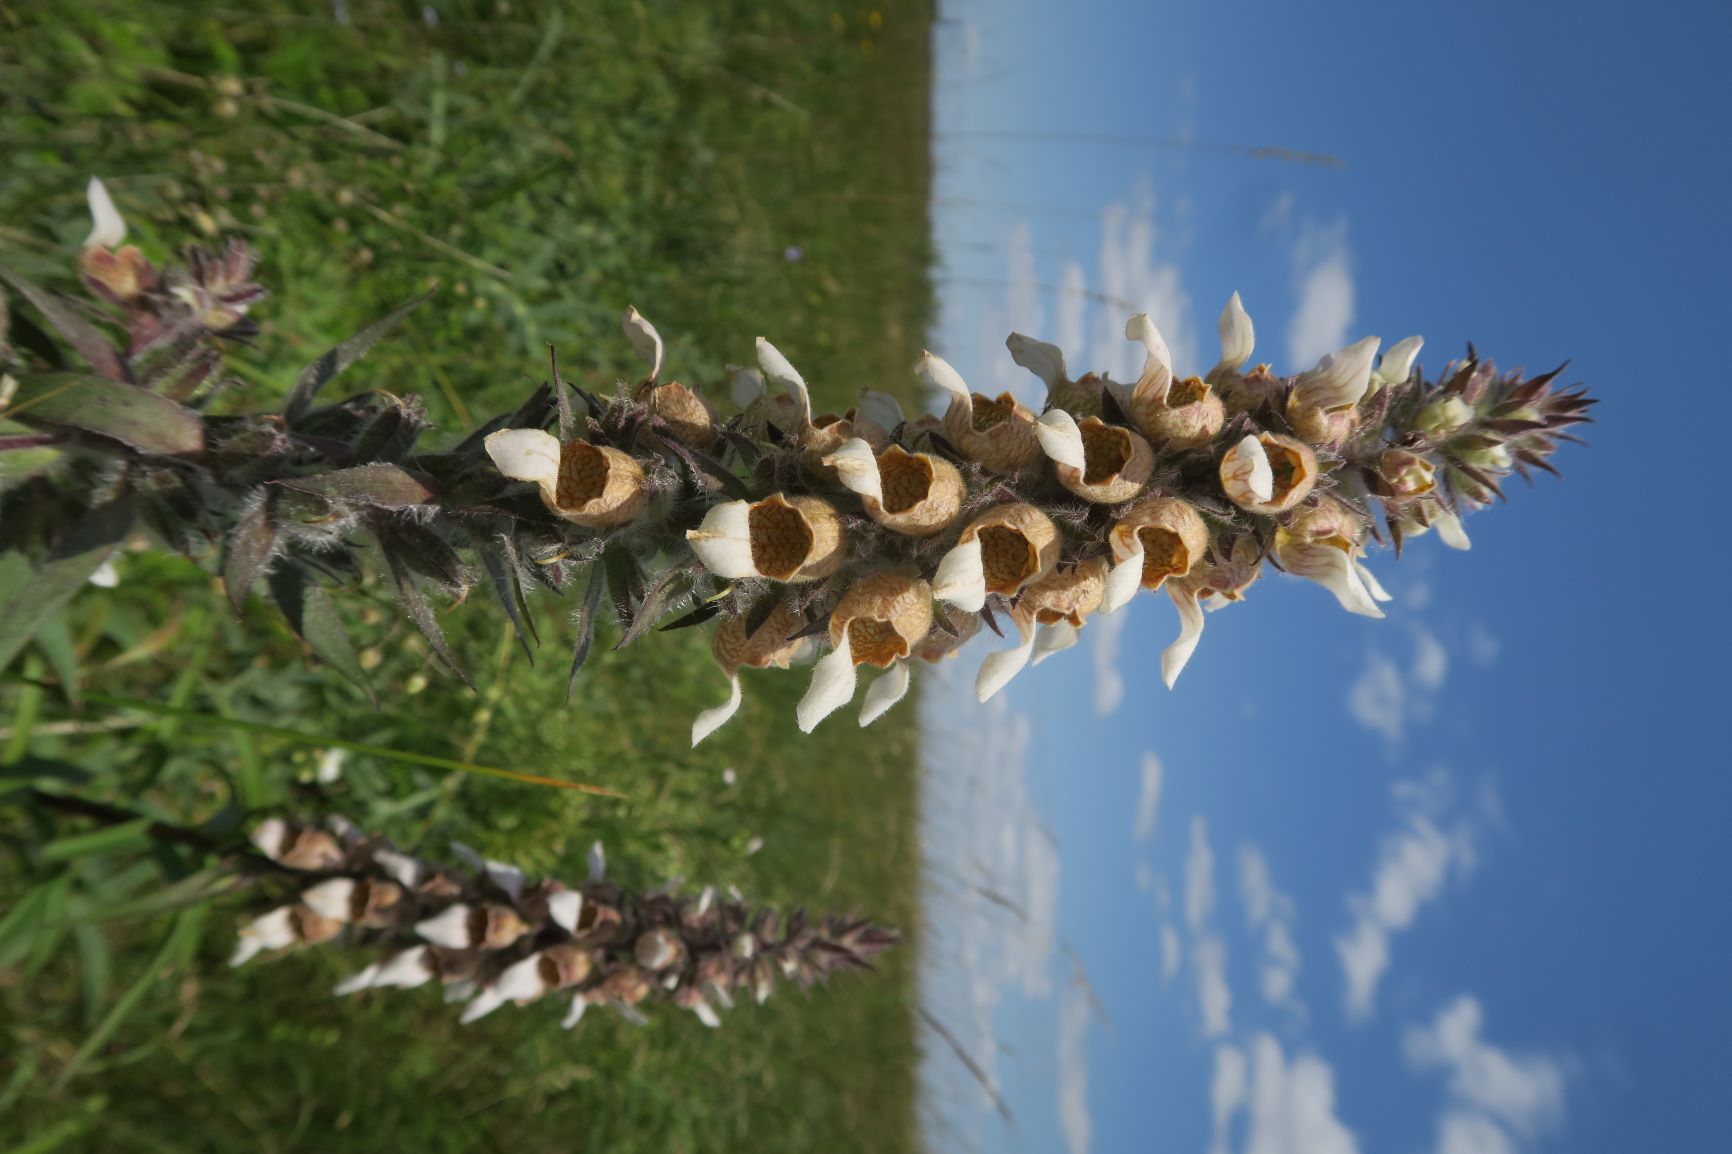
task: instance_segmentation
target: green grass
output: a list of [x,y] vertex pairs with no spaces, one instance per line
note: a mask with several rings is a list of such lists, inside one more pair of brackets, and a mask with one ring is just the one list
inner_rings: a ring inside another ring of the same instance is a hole
[[[349,1],[350,26],[335,25],[325,4],[0,3],[0,259],[59,284],[84,228],[81,186],[90,171],[104,174],[146,250],[161,254],[210,221],[248,233],[265,255],[264,339],[231,359],[243,382],[222,404],[267,405],[321,349],[436,279],[441,294],[346,379],[351,386],[422,394],[446,438],[519,399],[556,341],[566,375],[599,389],[638,370],[617,321],[635,303],[668,337],[673,374],[717,391],[760,333],[777,341],[831,404],[869,386],[906,392],[927,319],[927,3],[827,10],[799,4],[443,3],[437,28],[416,19],[419,5]],[[371,587],[344,603],[383,700],[377,712],[335,675],[317,669],[262,605],[235,623],[205,567],[148,551],[127,556],[119,590],[84,592],[28,660],[38,678],[77,663],[85,688],[335,737],[604,785],[627,795],[622,802],[355,755],[334,788],[312,783],[317,746],[120,709],[85,707],[14,684],[0,687],[0,761],[27,752],[87,768],[101,797],[185,822],[275,806],[329,808],[436,852],[452,837],[536,871],[580,876],[585,848],[600,837],[624,880],[735,884],[757,901],[865,911],[917,933],[913,730],[906,710],[862,735],[845,717],[802,739],[791,722],[803,675],[749,674],[742,714],[698,752],[686,748],[690,717],[725,693],[701,630],[653,636],[617,655],[605,630],[570,708],[562,706],[571,604],[538,603],[542,648],[531,668],[488,603],[442,614],[478,692],[440,673],[388,597]],[[572,1035],[535,1007],[460,1029],[435,992],[333,1001],[322,994],[345,967],[323,950],[230,973],[222,964],[239,903],[219,903],[200,926],[152,914],[94,928],[78,924],[117,895],[149,893],[135,854],[43,861],[44,827],[0,800],[0,916],[33,893],[59,926],[0,971],[0,1146],[72,1150],[898,1150],[916,1145],[913,947],[890,954],[883,973],[805,998],[787,991],[707,1032],[687,1015],[663,1015],[646,1031],[594,1014]]]

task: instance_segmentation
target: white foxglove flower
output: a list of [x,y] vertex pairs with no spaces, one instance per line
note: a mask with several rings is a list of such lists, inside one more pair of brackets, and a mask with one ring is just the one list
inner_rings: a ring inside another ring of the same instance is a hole
[[809,390],[803,378],[782,353],[763,337],[758,337],[756,344],[759,363],[766,378],[780,385],[797,403],[803,428],[811,424],[812,411]]
[[414,931],[431,944],[450,949],[468,949],[474,945],[471,932],[471,923],[474,910],[470,906],[459,903],[446,908],[433,917],[415,923]]
[[757,369],[749,367],[730,364],[725,367],[730,375],[730,397],[736,406],[743,410],[748,408],[755,402],[767,396],[767,391],[762,373]]
[[320,916],[341,922],[349,922],[357,882],[347,878],[333,878],[320,883],[302,892],[299,901]]
[[1112,613],[1132,600],[1142,585],[1145,556],[1144,548],[1140,537],[1132,537],[1130,549],[1122,560],[1113,565],[1108,574],[1102,603],[1098,612]]
[[698,528],[687,532],[687,541],[709,572],[724,579],[734,580],[758,576],[752,555],[750,514],[752,503],[743,499],[714,505],[706,514]]
[[93,224],[93,229],[83,244],[85,248],[114,249],[121,245],[126,236],[127,230],[125,222],[102,181],[93,175],[87,186],[87,200]]
[[1132,316],[1127,323],[1125,334],[1126,338],[1143,344],[1147,354],[1142,375],[1147,376],[1159,365],[1170,379],[1173,368],[1173,359],[1167,343],[1150,317],[1143,312]]
[[592,883],[604,880],[606,872],[606,856],[603,844],[600,840],[595,840],[589,850],[587,857],[587,880]]
[[1249,361],[1254,350],[1255,336],[1252,320],[1243,306],[1239,292],[1234,292],[1221,313],[1218,323],[1218,329],[1222,351],[1221,360],[1210,372],[1210,378],[1224,371],[1236,371]]
[[572,1004],[561,1024],[564,1029],[572,1029],[578,1024],[588,1007],[587,997],[581,992],[574,996]]
[[857,408],[859,416],[888,433],[893,433],[906,419],[899,401],[894,396],[877,390],[865,389],[861,393]]
[[1294,574],[1315,581],[1328,589],[1348,612],[1380,619],[1385,614],[1377,605],[1375,596],[1365,582],[1355,554],[1356,547],[1345,548],[1327,541],[1301,542],[1291,537],[1284,530],[1277,533],[1275,554],[1282,567]]
[[1250,506],[1267,502],[1272,499],[1274,484],[1273,472],[1265,448],[1256,435],[1249,433],[1224,455],[1220,468],[1220,477],[1228,497],[1241,506]]
[[655,327],[633,307],[628,307],[623,322],[624,330],[635,351],[649,363],[650,370],[645,380],[653,384],[659,380],[663,368],[664,352],[663,341]]
[[[111,589],[117,587],[120,579],[117,569],[111,559],[105,559],[90,575],[87,580],[90,585],[102,588]],[[0,405],[0,409],[4,409],[4,405]]]
[[1086,468],[1084,445],[1080,429],[1075,420],[1069,413],[1061,409],[1053,409],[1041,415],[1037,422],[1036,433],[1044,453],[1058,464],[1080,471]]
[[372,964],[339,984],[333,992],[338,996],[345,996],[371,988],[415,988],[436,977],[436,965],[430,947],[419,946],[398,953],[379,963]]
[[1381,362],[1372,375],[1375,380],[1384,385],[1393,386],[1405,383],[1411,374],[1414,362],[1424,343],[1423,336],[1413,335],[1400,341],[1385,351]]
[[1432,524],[1437,530],[1441,541],[1449,548],[1466,551],[1472,547],[1459,516],[1447,510],[1440,510],[1432,515]]
[[329,748],[322,753],[315,772],[315,780],[321,784],[332,784],[341,779],[344,764],[348,755],[348,751],[340,748]]
[[1052,624],[1043,624],[1037,628],[1030,661],[1030,666],[1037,666],[1046,658],[1075,646],[1080,639],[1079,628],[1068,621],[1061,620]]
[[584,902],[581,891],[573,890],[560,890],[548,896],[547,901],[550,919],[568,933],[575,933],[581,917]]
[[909,663],[904,659],[894,663],[887,672],[878,677],[868,688],[862,703],[859,719],[860,726],[864,727],[876,720],[905,697],[910,685]]
[[986,578],[982,558],[982,545],[978,536],[961,542],[946,553],[940,563],[933,580],[933,596],[966,612],[977,613],[984,606],[987,593]]
[[1195,590],[1185,583],[1169,582],[1166,588],[1179,613],[1181,628],[1179,636],[1163,653],[1161,661],[1163,681],[1170,690],[1197,647],[1204,627],[1204,616]]
[[373,859],[387,874],[407,889],[413,889],[418,886],[425,872],[424,864],[413,857],[394,850],[381,849],[374,851]]
[[1372,367],[1380,342],[1379,337],[1367,337],[1337,352],[1324,355],[1314,369],[1298,378],[1288,404],[1289,412],[1297,408],[1330,411],[1350,408],[1358,403],[1369,387]]
[[827,716],[851,701],[857,687],[857,675],[848,632],[844,632],[841,640],[831,652],[816,663],[809,688],[797,708],[797,723],[802,732],[809,733]]
[[1027,336],[1021,333],[1013,333],[1006,339],[1006,345],[1015,363],[1033,373],[1043,381],[1047,387],[1049,394],[1069,381],[1063,350],[1056,345]]
[[822,459],[822,463],[835,469],[841,484],[860,496],[881,502],[883,498],[881,474],[876,452],[866,440],[857,437],[850,439]]
[[694,720],[691,732],[691,743],[694,748],[701,742],[732,719],[742,703],[743,698],[741,682],[737,673],[729,673],[730,688],[729,697],[723,704],[702,711]]
[[993,652],[986,656],[977,675],[975,690],[977,701],[983,704],[997,694],[1028,665],[1032,657],[1037,631],[1032,624],[1025,626],[1019,621],[1020,643],[1012,649]]
[[283,906],[255,918],[239,931],[239,940],[230,961],[230,966],[240,966],[257,954],[266,951],[284,948],[298,941],[293,907]]

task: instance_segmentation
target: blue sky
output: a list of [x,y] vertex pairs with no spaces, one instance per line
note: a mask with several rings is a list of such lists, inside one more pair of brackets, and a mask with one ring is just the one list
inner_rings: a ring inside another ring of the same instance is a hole
[[[978,388],[1040,394],[1001,346],[1011,328],[1065,343],[1073,364],[1130,376],[1142,353],[1121,338],[1128,312],[1150,311],[1182,367],[1213,364],[1215,314],[1237,289],[1258,325],[1258,358],[1291,372],[1360,335],[1426,336],[1421,362],[1434,370],[1471,341],[1501,363],[1545,370],[1563,360],[1603,398],[1590,449],[1565,449],[1563,472],[1468,520],[1472,552],[1451,554],[1429,539],[1372,566],[1397,599],[1383,622],[1349,617],[1317,586],[1266,576],[1245,603],[1209,617],[1201,646],[1174,692],[1160,687],[1156,659],[1177,628],[1164,598],[1089,624],[1078,647],[1030,671],[984,708],[969,693],[983,640],[929,683],[921,704],[930,744],[927,1004],[989,1073],[1016,1121],[1008,1126],[941,1039],[928,1038],[926,1115],[934,1148],[1018,1151],[1680,1151],[1722,1148],[1732,1117],[1727,884],[1732,878],[1728,614],[1717,588],[1718,519],[1693,503],[1719,491],[1710,431],[1729,416],[1711,355],[1732,299],[1721,267],[1732,254],[1732,160],[1723,144],[1732,95],[1719,59],[1732,17],[1713,6],[1142,4],[1086,0],[1065,4],[946,2],[937,37],[935,224],[943,311],[932,344]],[[1228,146],[1276,146],[1340,157],[1340,169],[1250,155]]]

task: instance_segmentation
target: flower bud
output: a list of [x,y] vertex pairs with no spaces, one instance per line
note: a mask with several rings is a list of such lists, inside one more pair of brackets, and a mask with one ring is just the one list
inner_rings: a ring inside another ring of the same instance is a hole
[[1402,449],[1390,448],[1378,457],[1377,476],[1386,490],[1385,494],[1395,500],[1408,500],[1429,494],[1437,488],[1435,466],[1427,457]]
[[1380,341],[1375,337],[1368,337],[1336,353],[1325,355],[1314,369],[1298,377],[1288,397],[1285,414],[1296,435],[1309,443],[1338,448],[1350,438],[1358,423],[1357,405],[1370,387],[1372,367]]
[[834,509],[821,498],[799,495],[790,498],[778,493],[757,502],[736,501],[713,505],[698,528],[687,532],[687,541],[711,574],[730,580],[758,577],[787,582],[804,582],[831,575],[841,564],[846,551],[841,522]]
[[1126,512],[1109,532],[1114,563],[1123,563],[1140,550],[1142,557],[1140,587],[1150,590],[1158,589],[1168,577],[1184,577],[1204,559],[1210,535],[1207,526],[1194,506],[1175,497],[1153,497],[1141,501]]
[[1375,602],[1389,599],[1359,562],[1359,546],[1337,536],[1308,540],[1284,527],[1276,531],[1275,555],[1280,565],[1289,572],[1324,585],[1349,612],[1375,618],[1385,616]]
[[1254,538],[1248,535],[1237,538],[1229,548],[1223,549],[1219,543],[1208,562],[1193,574],[1190,583],[1196,586],[1197,595],[1213,609],[1218,609],[1229,603],[1243,600],[1245,591],[1261,576],[1262,550]]
[[1474,408],[1458,396],[1451,394],[1436,397],[1422,407],[1415,420],[1415,427],[1434,442],[1443,440],[1467,426],[1475,416]]
[[[1053,460],[1057,479],[1072,493],[1092,503],[1115,504],[1132,499],[1140,492],[1152,473],[1154,457],[1147,440],[1125,427],[1108,424],[1093,416],[1076,423],[1055,410],[1043,417],[1042,446]],[[1049,425],[1047,419],[1057,416],[1064,418]]]
[[1293,438],[1274,433],[1264,433],[1245,437],[1224,455],[1220,468],[1220,478],[1226,495],[1236,504],[1252,513],[1273,514],[1293,508],[1309,494],[1316,484],[1318,469],[1315,453],[1309,446]]
[[982,627],[982,619],[978,613],[950,615],[946,618],[954,632],[948,632],[936,623],[914,651],[913,656],[925,662],[935,663],[955,655],[959,649],[975,636]]
[[739,668],[786,668],[805,645],[804,640],[795,636],[805,628],[805,619],[784,600],[777,603],[755,631],[748,635],[746,615],[733,616],[724,620],[712,639],[712,653],[718,665],[727,672]]
[[634,948],[634,955],[638,965],[651,972],[659,972],[681,965],[686,955],[685,946],[678,934],[667,928],[657,928],[646,931],[639,936]]
[[639,385],[634,394],[636,400],[646,405],[650,412],[666,423],[673,434],[685,443],[701,450],[711,450],[719,439],[714,412],[705,398],[678,381],[661,384],[646,383]]
[[1295,405],[1291,394],[1287,407],[1287,417],[1295,435],[1301,440],[1309,444],[1331,449],[1338,449],[1352,439],[1360,424],[1361,414],[1356,405],[1333,410]]

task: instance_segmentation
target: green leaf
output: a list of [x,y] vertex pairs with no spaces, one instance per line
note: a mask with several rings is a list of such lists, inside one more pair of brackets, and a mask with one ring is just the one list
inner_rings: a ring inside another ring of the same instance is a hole
[[307,367],[298,379],[285,408],[286,419],[292,425],[297,425],[307,412],[320,389],[328,382],[358,361],[411,312],[432,297],[434,290],[430,291],[408,302],[327,352]]
[[91,925],[85,924],[74,927],[73,934],[80,957],[80,976],[85,1028],[90,1028],[96,1024],[102,1005],[106,1002],[111,971],[111,955],[102,931]]
[[182,911],[176,918],[159,951],[146,968],[126,991],[62,1069],[54,1084],[56,1091],[68,1083],[108,1041],[161,977],[176,964],[183,964],[197,944],[202,929],[205,907],[199,906]]
[[19,387],[9,416],[31,423],[73,428],[109,437],[141,452],[169,456],[196,454],[204,450],[204,424],[200,415],[163,397],[124,382],[74,373],[27,373],[19,377]]
[[57,883],[52,881],[40,884],[24,892],[0,920],[0,969],[9,967],[28,952],[43,920],[51,890]]
[[583,603],[574,621],[577,632],[573,657],[568,676],[566,704],[570,704],[578,675],[586,662],[592,648],[602,592],[607,581],[603,566],[592,565]]
[[134,509],[130,495],[124,495],[90,511],[59,538],[46,561],[0,609],[0,670],[5,668],[42,625],[82,588],[87,580],[124,540],[134,522]]
[[223,580],[228,597],[237,615],[241,614],[251,588],[274,554],[278,539],[278,531],[270,499],[266,499],[244,517],[229,534],[223,568]]
[[268,579],[273,597],[293,630],[321,660],[361,689],[374,707],[378,708],[378,700],[366,677],[340,616],[328,594],[320,585],[308,583],[304,571],[296,566],[283,566],[271,573]]
[[152,818],[139,818],[135,820],[53,840],[43,847],[42,856],[47,861],[69,861],[89,857],[114,854],[140,849],[151,844]]
[[404,508],[428,503],[434,495],[431,489],[412,474],[398,466],[385,464],[373,464],[303,477],[278,480],[273,484],[336,501],[357,501],[384,508]]
[[534,665],[534,655],[525,624],[526,614],[519,582],[515,569],[506,558],[489,546],[484,545],[479,552],[498,600],[505,610],[527,659]]
[[100,331],[64,303],[58,296],[43,289],[4,266],[0,266],[0,278],[13,285],[91,366],[95,372],[112,381],[121,382],[128,380],[129,375],[121,355]]
[[415,581],[413,572],[404,561],[387,549],[384,554],[396,585],[399,601],[434,651],[467,687],[475,688],[448,645],[433,608]]

